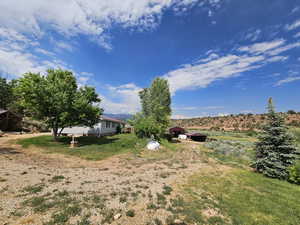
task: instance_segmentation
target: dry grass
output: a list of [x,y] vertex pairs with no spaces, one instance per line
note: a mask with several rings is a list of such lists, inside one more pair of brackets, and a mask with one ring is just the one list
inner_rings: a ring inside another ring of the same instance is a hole
[[[186,224],[241,224],[245,225],[260,224],[297,224],[300,214],[299,199],[293,197],[300,194],[300,187],[286,182],[269,179],[250,171],[248,167],[233,167],[225,160],[220,162],[214,150],[204,147],[202,143],[185,142],[183,143],[165,143],[160,151],[154,152],[141,149],[138,153],[125,152],[97,161],[66,154],[56,153],[47,154],[47,150],[29,147],[25,149],[15,145],[11,146],[2,144],[7,149],[11,147],[17,153],[3,152],[0,156],[0,177],[4,180],[0,184],[1,197],[0,202],[0,223],[17,224],[51,225],[58,224],[111,224],[115,225],[122,224],[126,225],[139,224],[172,224],[175,220],[179,220]],[[113,218],[118,214],[122,215],[117,219]]]

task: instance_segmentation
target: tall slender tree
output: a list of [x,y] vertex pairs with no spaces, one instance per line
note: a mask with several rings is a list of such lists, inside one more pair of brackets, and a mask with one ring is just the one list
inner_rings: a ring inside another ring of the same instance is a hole
[[151,115],[151,104],[150,100],[151,98],[150,94],[150,90],[149,88],[145,88],[139,92],[139,95],[142,107],[142,112],[145,117],[146,115],[146,117]]
[[150,98],[151,110],[151,114],[157,122],[161,124],[166,128],[169,126],[170,119],[171,113],[171,98],[169,86],[168,81],[162,78],[156,78],[152,83],[150,89]]
[[139,137],[149,136],[150,134],[158,138],[164,134],[165,130],[169,126],[171,113],[171,98],[168,81],[162,78],[155,78],[149,88],[144,88],[139,94],[141,102],[142,108],[142,114],[137,114],[135,121],[135,130],[139,133]]
[[275,111],[272,99],[271,97],[268,102],[267,122],[263,129],[255,148],[256,152],[255,161],[252,166],[259,172],[269,177],[284,179],[288,179],[288,167],[291,166],[296,158],[296,154],[297,148],[295,147],[293,138],[289,132],[287,126],[285,126],[283,117],[277,113]]

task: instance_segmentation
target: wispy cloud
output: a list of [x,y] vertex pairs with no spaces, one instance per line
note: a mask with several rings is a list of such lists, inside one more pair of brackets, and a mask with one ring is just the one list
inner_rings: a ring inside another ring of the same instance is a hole
[[295,34],[294,37],[295,38],[300,38],[300,32],[299,32]]
[[252,29],[246,33],[244,37],[244,40],[256,41],[260,36],[262,32],[260,29]]
[[163,76],[169,81],[171,90],[174,95],[178,90],[183,90],[201,88],[205,88],[213,82],[217,80],[226,79],[240,75],[241,73],[260,68],[267,64],[287,60],[289,56],[284,56],[280,54],[294,48],[300,47],[300,42],[286,44],[285,39],[278,39],[268,42],[255,43],[251,45],[239,47],[235,53],[219,57],[212,57],[209,55],[205,58],[199,60],[195,63],[190,64],[178,69],[170,71]]
[[51,57],[55,56],[55,54],[54,53],[41,48],[35,48],[34,51],[41,54]]
[[299,19],[294,22],[294,23],[286,25],[285,28],[286,30],[290,31],[295,29],[299,27],[300,27],[300,19]]
[[109,94],[105,96],[103,94],[102,97],[103,99],[102,106],[107,113],[135,113],[139,111],[141,106],[140,105],[140,101],[139,96],[138,94],[141,89],[141,88],[132,83],[122,85],[118,86],[108,86]]
[[170,117],[173,119],[186,119],[191,118],[191,117],[181,114],[175,114]]
[[[110,28],[114,23],[126,28],[130,27],[138,30],[153,29],[160,23],[160,19],[164,11],[168,9],[179,11],[186,10],[186,7],[191,7],[201,1],[196,0],[121,0],[123,1],[115,0],[106,1],[100,0],[88,0],[66,1],[56,0],[46,1],[26,0],[26,2],[21,2],[18,0],[2,0],[0,3],[1,12],[0,19],[0,27],[4,27],[9,28],[19,33],[34,35],[36,37],[41,37],[45,35],[45,28],[50,29],[67,37],[79,35],[85,35],[89,36],[91,40],[108,49],[112,47],[106,41]],[[209,4],[216,8],[222,1],[214,0],[203,0],[201,3]]]
[[293,8],[290,14],[293,14],[299,11],[300,9],[300,7],[298,6],[294,8]]
[[252,54],[260,54],[264,53],[264,52],[275,48],[284,44],[285,41],[282,39],[278,39],[280,40],[276,40],[269,42],[265,42],[253,44],[254,45],[240,47],[238,50],[244,52],[248,52]]
[[183,111],[198,110],[211,110],[224,109],[224,106],[186,106],[178,107],[179,106],[172,108],[177,111]]
[[65,51],[63,50],[71,52],[74,50],[74,47],[70,44],[66,42],[62,41],[54,41],[55,45],[55,49],[58,51]]
[[284,84],[294,82],[300,80],[300,76],[297,76],[293,77],[288,77],[284,79],[278,81],[274,86],[280,86]]

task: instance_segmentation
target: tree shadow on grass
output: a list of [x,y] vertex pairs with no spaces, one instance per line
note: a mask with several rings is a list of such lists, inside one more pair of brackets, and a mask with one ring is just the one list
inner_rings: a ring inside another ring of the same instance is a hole
[[21,152],[16,150],[17,149],[5,147],[3,149],[1,146],[0,150],[0,154],[2,155],[9,154],[13,155],[16,154],[21,154]]
[[181,141],[177,139],[172,139],[167,142],[171,143],[181,143]]
[[[78,141],[78,146],[83,147],[81,146],[95,145],[99,145],[110,144],[118,140],[119,140],[119,138],[105,137],[86,136],[85,136],[80,136],[82,137],[77,137],[76,136],[75,141]],[[60,137],[58,141],[61,143],[63,143],[65,145],[69,145],[72,139],[71,137]]]

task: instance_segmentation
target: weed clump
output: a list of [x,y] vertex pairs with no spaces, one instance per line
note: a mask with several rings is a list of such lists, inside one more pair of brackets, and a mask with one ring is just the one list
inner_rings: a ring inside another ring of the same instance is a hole
[[134,217],[135,215],[135,211],[133,210],[129,210],[126,212],[126,216],[130,217]]

